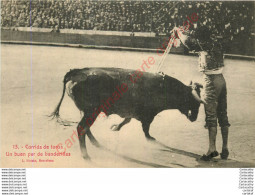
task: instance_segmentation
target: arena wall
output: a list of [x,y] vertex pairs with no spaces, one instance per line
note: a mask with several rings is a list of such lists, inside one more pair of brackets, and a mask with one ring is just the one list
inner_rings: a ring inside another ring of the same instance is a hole
[[[1,29],[1,41],[4,42],[35,43],[40,44],[47,44],[51,45],[58,44],[75,45],[87,47],[96,48],[101,46],[109,48],[122,49],[138,50],[147,51],[145,50],[161,52],[160,48],[167,38],[166,36],[135,36],[100,34],[80,34],[74,32],[70,33],[52,32],[37,32],[21,31],[6,29]],[[249,56],[255,56],[254,46],[255,40],[255,36],[247,38],[248,37],[241,37],[233,42],[229,49],[226,53],[231,54]],[[186,54],[188,53],[186,49],[182,46],[178,48],[172,48],[170,53]]]
[[[155,49],[161,47],[164,42],[166,38],[165,36],[156,37],[128,36],[113,35],[83,34],[68,33],[48,32],[36,32],[20,31],[8,30],[2,29],[1,34],[1,41],[5,42],[8,41],[28,42],[45,43],[73,44],[83,45],[96,46],[104,46],[121,47],[134,48]],[[170,52],[183,54],[184,50],[184,47],[174,48]]]

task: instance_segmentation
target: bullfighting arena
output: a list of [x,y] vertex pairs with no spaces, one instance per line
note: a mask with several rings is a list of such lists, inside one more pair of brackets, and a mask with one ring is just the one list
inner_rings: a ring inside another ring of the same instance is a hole
[[[156,138],[157,142],[149,142],[145,139],[140,122],[134,119],[118,132],[112,131],[111,126],[123,120],[116,115],[98,118],[92,127],[91,131],[103,147],[99,148],[92,145],[87,138],[87,147],[91,160],[84,160],[81,156],[78,139],[71,139],[74,130],[76,131],[77,122],[69,126],[63,126],[47,116],[54,110],[62,94],[64,75],[71,69],[89,67],[114,67],[134,69],[140,68],[142,62],[152,56],[158,62],[160,58],[157,53],[88,49],[76,48],[1,44],[1,141],[1,158],[2,167],[167,167],[171,168],[186,167],[255,167],[255,120],[255,61],[225,59],[224,75],[227,83],[228,91],[228,113],[231,124],[229,138],[229,145],[230,153],[229,160],[222,160],[218,157],[208,163],[199,160],[202,154],[206,153],[208,148],[208,133],[204,126],[204,109],[202,104],[197,121],[192,123],[177,110],[167,110],[156,116],[150,127],[150,135]],[[199,81],[200,76],[197,70],[197,57],[168,54],[160,71],[180,80],[185,84],[189,84],[190,80]],[[76,122],[80,121],[81,115],[73,102],[66,94],[60,110],[61,117],[66,120]],[[64,147],[71,156],[46,156],[45,151],[53,154],[57,150],[52,148],[60,144]],[[8,156],[7,152],[26,153],[26,155],[31,151],[35,153],[42,152],[44,156]],[[221,153],[221,133],[218,127],[217,144],[217,150]],[[45,150],[30,146],[39,146],[50,146],[50,148]],[[152,67],[147,71],[153,71]],[[19,149],[15,148],[17,144]]]

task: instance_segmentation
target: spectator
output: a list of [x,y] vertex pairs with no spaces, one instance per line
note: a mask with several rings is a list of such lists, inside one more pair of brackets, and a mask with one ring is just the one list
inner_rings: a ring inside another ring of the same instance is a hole
[[234,38],[244,36],[248,36],[252,33],[251,27],[254,23],[253,12],[254,6],[253,2],[186,2],[152,1],[109,1],[55,0],[24,0],[20,1],[8,0],[1,0],[1,9],[2,27],[24,27],[55,28],[56,24],[60,29],[70,28],[68,29],[101,30],[145,32],[154,32],[158,34],[166,34],[175,26],[182,26],[183,22],[187,20],[187,16],[195,12],[199,15],[199,19],[196,25],[197,27],[205,25],[210,26],[214,33],[220,36],[228,35]]

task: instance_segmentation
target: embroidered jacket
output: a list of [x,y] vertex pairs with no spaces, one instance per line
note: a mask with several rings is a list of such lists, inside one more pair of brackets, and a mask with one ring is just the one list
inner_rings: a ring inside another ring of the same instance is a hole
[[216,41],[214,43],[210,44],[209,49],[207,49],[204,51],[199,52],[199,71],[201,72],[205,72],[216,71],[221,69],[224,67],[223,56],[223,49],[220,43]]

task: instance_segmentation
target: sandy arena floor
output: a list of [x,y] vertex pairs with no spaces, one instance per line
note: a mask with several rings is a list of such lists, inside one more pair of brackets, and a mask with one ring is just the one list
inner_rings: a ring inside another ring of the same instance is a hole
[[[147,142],[143,134],[141,124],[134,119],[119,132],[112,132],[110,126],[121,121],[120,117],[112,115],[108,118],[99,118],[93,126],[91,130],[104,148],[96,148],[87,140],[87,146],[91,161],[84,160],[81,156],[77,139],[70,139],[76,127],[76,123],[72,126],[63,126],[47,117],[54,109],[61,97],[63,85],[62,81],[65,74],[69,69],[88,67],[115,67],[135,69],[139,68],[144,60],[151,56],[155,57],[156,65],[160,58],[156,53],[149,53],[84,49],[38,46],[7,45],[3,44],[1,48],[1,127],[1,167],[255,167],[255,63],[250,61],[234,60],[225,59],[226,66],[224,75],[227,83],[228,91],[228,112],[231,125],[229,139],[230,159],[226,161],[217,158],[211,162],[202,162],[197,159],[208,150],[208,131],[203,128],[204,122],[204,115],[203,106],[201,106],[198,120],[193,123],[189,122],[184,115],[175,110],[164,111],[155,117],[150,129],[150,134],[158,140],[154,143]],[[197,58],[178,55],[168,55],[162,67],[161,71],[180,80],[187,85],[191,79],[199,81],[200,77],[196,68]],[[66,95],[60,110],[61,117],[68,120],[78,122],[82,116],[70,98]],[[35,149],[31,150],[25,149],[26,145],[57,146],[60,142],[72,156],[50,157],[45,156],[45,152],[56,152],[56,149]],[[219,130],[217,138],[217,150],[221,153],[221,135]],[[14,154],[24,152],[26,156],[7,156],[8,152]],[[26,155],[31,152],[36,154],[30,158]],[[52,160],[55,162],[39,162],[39,160]],[[38,161],[36,162],[26,162],[27,159]],[[14,149],[13,145],[18,145],[19,149]],[[36,156],[41,152],[44,156]]]

